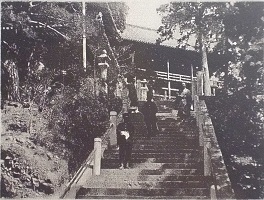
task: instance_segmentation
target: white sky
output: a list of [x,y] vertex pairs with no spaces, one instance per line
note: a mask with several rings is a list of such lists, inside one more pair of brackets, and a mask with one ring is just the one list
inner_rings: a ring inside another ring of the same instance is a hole
[[[207,1],[209,0],[199,0],[201,1],[195,0],[120,0],[126,2],[130,9],[129,8],[127,19],[127,23],[140,26],[157,29],[161,24],[161,17],[157,14],[156,10],[160,5],[170,3],[168,2],[177,1],[194,1],[200,2]],[[220,2],[234,2],[237,0],[211,0],[209,1]],[[243,1],[252,1],[250,0],[240,0]],[[262,0],[253,0],[256,1],[264,1]]]
[[140,26],[157,29],[161,24],[161,17],[157,14],[156,10],[160,5],[165,4],[169,2],[169,0],[151,0],[153,1],[145,0],[140,0],[142,1],[136,0],[132,0],[134,1],[125,1],[129,8],[128,14],[127,17],[127,23]]

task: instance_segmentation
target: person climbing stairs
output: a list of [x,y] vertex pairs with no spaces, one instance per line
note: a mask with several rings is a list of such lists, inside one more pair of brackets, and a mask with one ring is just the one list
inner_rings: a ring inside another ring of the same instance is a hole
[[203,176],[203,169],[202,152],[200,152],[198,141],[198,132],[194,120],[192,123],[178,124],[174,118],[168,114],[159,113],[158,120],[159,131],[157,135],[149,138],[146,134],[146,129],[143,118],[142,113],[135,113],[131,115],[131,120],[135,128],[135,132],[133,144],[132,157],[129,169],[118,170],[119,159],[118,150],[114,149],[110,149],[105,152],[102,164],[101,175],[92,177],[84,183],[82,187],[77,191],[76,198],[95,199],[134,199],[184,199],[188,198],[195,199],[206,199],[210,198],[209,191],[209,179]]

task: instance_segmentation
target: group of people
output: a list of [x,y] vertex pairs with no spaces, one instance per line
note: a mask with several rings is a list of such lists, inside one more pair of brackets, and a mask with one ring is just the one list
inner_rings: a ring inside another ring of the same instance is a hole
[[[117,127],[117,143],[119,150],[120,169],[127,168],[129,167],[129,161],[131,157],[132,149],[132,143],[134,132],[134,128],[132,124],[130,123],[129,118],[129,114],[124,112],[123,117],[123,122],[119,123]],[[152,95],[152,93],[148,93],[147,97],[147,101],[143,106],[142,112],[144,116],[144,120],[147,127],[147,131],[149,136],[154,135],[157,133],[157,125],[156,114],[158,111],[157,107],[153,100]]]
[[[120,169],[129,168],[129,162],[131,157],[132,149],[132,144],[134,132],[134,126],[130,123],[129,118],[129,114],[124,112],[123,117],[123,121],[117,127],[117,143],[119,150]],[[142,112],[147,129],[148,136],[152,136],[156,135],[158,131],[156,113],[158,112],[158,108],[153,99],[153,95],[150,91],[147,95],[147,100],[144,104],[142,108]],[[189,118],[190,114],[192,99],[190,90],[186,88],[186,84],[183,82],[183,89],[180,95],[179,94],[180,100],[178,107],[178,117],[182,120],[180,122],[185,121]]]

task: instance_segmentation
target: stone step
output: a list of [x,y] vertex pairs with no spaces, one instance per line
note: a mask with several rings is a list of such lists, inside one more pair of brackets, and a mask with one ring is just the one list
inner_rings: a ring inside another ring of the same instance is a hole
[[[107,180],[107,179],[111,180],[115,180],[116,179],[121,180],[125,178],[130,181],[165,181],[163,180],[170,181],[182,181],[187,182],[192,181],[209,182],[211,181],[208,176],[208,178],[207,178],[202,175],[174,175],[176,174],[167,175],[161,174],[163,175],[145,175],[133,174],[133,176],[129,176],[129,177],[125,174],[102,174],[101,173],[100,178]],[[117,171],[124,171],[129,170],[131,169],[118,170],[120,169],[114,169]]]
[[158,113],[171,113],[173,109],[174,108],[165,107],[161,106],[157,106],[158,108]]
[[[168,140],[160,140],[162,141],[156,140],[141,140],[137,139],[139,140],[133,140],[133,144],[144,145],[153,145],[154,147],[157,146],[166,145],[179,146],[177,145],[181,146],[185,145],[186,146],[190,145],[191,146],[197,145],[198,147],[198,141],[199,143],[198,139],[196,140],[189,140],[191,139],[182,140],[184,139],[180,140],[175,140],[177,139],[173,140],[174,139]],[[158,147],[157,149],[159,149]]]
[[164,114],[157,114],[156,116],[158,120],[158,122],[162,122],[169,123],[173,122],[174,123],[184,125],[195,125],[195,120],[192,119],[192,120],[181,122],[183,123],[178,123],[182,120],[178,118],[171,114],[170,115],[168,114],[162,115]]
[[[196,132],[197,128],[193,127],[187,127],[167,125],[159,125],[158,123],[157,127],[158,127],[160,131],[179,132],[179,133],[182,132]],[[133,123],[133,125],[135,129],[136,130],[140,132],[144,132],[147,131],[147,127],[144,125],[134,125]]]
[[161,133],[151,133],[149,136],[147,133],[141,134],[135,133],[133,136],[133,138],[140,139],[149,139],[147,140],[152,139],[152,140],[155,139],[170,139],[168,140],[173,139],[196,139],[200,136],[198,134],[190,133],[191,134],[175,133],[163,132]]
[[160,108],[159,106],[158,111],[160,113],[171,113],[173,109],[167,108]]
[[166,134],[158,135],[160,134],[143,135],[134,134],[132,140],[133,138],[133,142],[136,143],[140,141],[144,141],[155,142],[155,143],[159,142],[163,143],[168,141],[173,142],[185,142],[183,141],[189,142],[187,141],[192,142],[199,141],[199,136],[197,135],[182,135],[178,136],[177,134]]
[[121,178],[123,179],[119,179],[109,180],[101,179],[100,176],[95,178],[90,179],[88,183],[85,184],[85,187],[94,188],[131,188],[136,189],[136,188],[140,189],[140,188],[144,189],[151,188],[167,188],[165,189],[172,188],[205,188],[209,185],[205,182],[197,181],[191,181],[187,182],[181,181],[165,181],[167,180],[161,181],[131,181],[126,177]]
[[164,189],[166,188],[158,189],[153,188],[149,189],[133,189],[113,188],[85,188],[83,187],[78,190],[76,197],[78,198],[81,196],[86,198],[90,195],[102,196],[106,195],[123,196],[128,196],[126,195],[135,196],[143,196],[143,199],[146,195],[147,197],[164,196],[209,196],[209,190],[205,188],[182,188]]
[[[199,163],[195,162],[196,163],[132,163],[130,164],[130,168],[148,169],[191,169],[199,167],[202,168],[203,163]],[[106,162],[108,161],[106,160],[102,160],[102,169],[117,169],[119,166],[119,164],[117,163]]]
[[134,126],[135,127],[141,126],[144,127],[146,126],[144,121],[135,121],[131,122]]
[[176,141],[174,142],[181,141],[193,141],[198,140],[199,137],[197,136],[166,136],[168,137],[163,136],[161,137],[157,135],[143,136],[139,136],[135,135],[137,136],[133,136],[133,140],[134,142],[141,141],[156,141],[154,140],[159,141]]
[[136,142],[143,142],[147,141],[152,142],[162,142],[160,143],[167,142],[194,142],[198,140],[198,137],[190,137],[192,138],[184,137],[167,137],[167,138],[155,136],[152,136],[148,137],[143,137],[145,138],[139,137],[133,137],[133,141]]
[[[158,134],[152,136],[151,139],[197,139],[199,136],[195,134],[188,134],[174,133],[162,134],[162,136],[159,132]],[[134,137],[132,138],[141,139],[150,139],[148,135],[141,135],[137,134],[132,136]]]
[[135,168],[133,169],[126,169],[122,170],[114,169],[102,169],[101,172],[102,175],[116,175],[118,174],[120,176],[129,176],[148,175],[187,175],[199,175],[198,170],[196,169],[141,169]]
[[[131,157],[132,161],[134,159],[153,159],[151,158],[160,159],[164,158],[167,159],[182,159],[186,160],[195,158],[200,157],[200,155],[196,153],[184,153],[180,154],[176,153],[157,153],[159,154],[153,153],[132,153]],[[118,153],[114,154],[109,153],[105,153],[104,155],[104,159],[115,159],[119,158],[119,154]]]
[[[136,152],[133,151],[131,156],[134,157],[140,158],[141,157],[182,157],[187,158],[192,157],[196,157],[200,155],[199,152],[168,152],[164,153],[160,152],[144,152],[144,150]],[[104,155],[111,156],[115,157],[115,156],[119,155],[119,152],[115,151],[108,151],[110,152],[105,152]]]
[[[177,148],[176,146],[173,148],[167,147],[169,148],[161,148],[157,149],[157,148],[153,146],[152,148],[147,146],[146,148],[144,145],[138,145],[133,147],[133,153],[165,153],[187,153],[198,152],[199,154],[199,150],[197,149],[189,149]],[[115,149],[113,150],[109,150],[105,152],[107,153],[109,152],[114,153],[119,153],[119,150]]]
[[[201,160],[202,159],[198,157],[194,158],[186,158],[188,159],[182,158],[164,158],[166,157],[160,158],[134,158],[132,157],[130,162],[133,163],[187,163],[200,162]],[[108,161],[106,162],[119,163],[119,159],[116,157],[114,158],[110,158],[104,159]]]
[[157,124],[159,127],[168,128],[179,128],[177,129],[182,128],[187,130],[191,129],[195,129],[196,127],[196,125],[194,126],[187,124],[183,125],[178,123],[179,122],[170,122],[162,121],[158,121]]
[[160,140],[162,141],[156,140],[138,140],[135,142],[139,144],[143,144],[160,145],[198,145],[199,141],[197,140],[193,140],[187,139],[189,140],[174,140],[176,141],[170,140]]
[[[160,132],[155,135],[154,136],[158,138],[159,137],[169,138],[170,137],[198,137],[198,134],[196,133],[188,132],[190,133],[176,132],[168,132],[162,131],[164,132]],[[143,133],[137,133],[137,132],[132,136],[137,137],[144,137],[142,138],[146,137],[145,138],[148,136],[147,133],[141,134]]]
[[168,140],[174,139],[175,140],[179,139],[180,141],[180,139],[191,140],[198,139],[198,135],[193,135],[191,136],[185,135],[169,134],[165,135],[153,134],[149,136],[147,135],[138,135],[136,134],[132,136],[136,138],[138,139],[136,140],[145,140],[143,139],[151,141],[152,140],[160,140],[162,139],[167,141]]
[[137,196],[125,195],[127,196],[117,195],[119,196],[114,195],[108,196],[110,195],[102,195],[98,196],[91,195],[87,196],[76,196],[77,199],[209,199],[209,197],[207,196]]
[[140,147],[140,148],[144,148],[142,147],[149,149],[149,148],[164,149],[162,148],[167,149],[181,149],[194,148],[198,149],[199,147],[198,142],[194,144],[177,143],[175,142],[167,144],[169,143],[163,143],[159,144],[159,143],[154,145],[151,143],[147,143],[141,142],[143,143],[134,143],[133,148],[134,149],[136,149]]
[[170,128],[182,128],[187,130],[192,129],[196,129],[196,125],[186,124],[179,124],[179,122],[167,122],[164,120],[162,121],[158,121],[157,124],[159,127],[167,128],[165,127]]
[[162,125],[158,124],[158,128],[161,130],[163,129],[164,131],[168,131],[172,132],[170,131],[183,132],[187,132],[194,131],[197,129],[193,127],[189,127],[175,126],[170,126],[169,124],[165,125],[167,124]]
[[149,135],[148,136],[147,131],[144,135],[142,134],[135,133],[133,136],[133,138],[142,139],[149,139],[147,140],[152,139],[152,140],[157,139],[170,139],[168,140],[173,139],[196,139],[198,138],[198,134],[188,133],[190,134],[176,133],[166,132],[158,133],[154,134],[156,133],[152,133]]

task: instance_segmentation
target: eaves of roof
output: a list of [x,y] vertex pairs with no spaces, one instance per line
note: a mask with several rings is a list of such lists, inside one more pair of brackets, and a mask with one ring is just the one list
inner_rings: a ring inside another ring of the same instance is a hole
[[[158,35],[157,30],[149,28],[138,26],[136,25],[126,24],[126,28],[121,35],[122,38],[126,40],[134,41],[149,44],[156,44],[156,41],[159,37],[159,33]],[[172,39],[163,42],[159,45],[163,46],[176,49],[178,45],[178,41],[176,39]],[[195,51],[194,47],[188,46],[187,45],[186,50]],[[192,41],[191,41],[192,43],[194,42]]]

